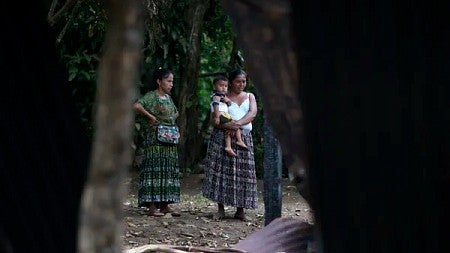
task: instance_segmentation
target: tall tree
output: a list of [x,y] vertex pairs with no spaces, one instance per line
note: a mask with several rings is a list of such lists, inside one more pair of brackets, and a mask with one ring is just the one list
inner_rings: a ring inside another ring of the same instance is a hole
[[82,200],[82,211],[80,217],[79,240],[79,250],[84,253],[105,252],[121,252],[121,237],[123,233],[121,223],[123,209],[121,203],[126,191],[123,183],[127,169],[131,163],[131,144],[133,114],[131,105],[134,100],[138,65],[140,57],[142,30],[139,3],[135,1],[111,0],[107,2],[109,22],[105,43],[105,50],[99,69],[99,87],[96,117],[96,130],[88,178]]
[[209,4],[209,0],[195,0],[189,2],[187,10],[185,14],[186,34],[186,38],[188,38],[188,49],[181,62],[180,71],[180,79],[181,91],[179,97],[179,106],[180,116],[178,120],[180,127],[182,137],[179,150],[181,155],[181,166],[184,167],[194,164],[199,157],[202,144],[198,138],[199,128],[198,122],[199,116],[198,100],[197,91],[198,73],[200,66],[200,60],[201,52],[200,43],[201,37],[200,35],[203,23],[205,13]]

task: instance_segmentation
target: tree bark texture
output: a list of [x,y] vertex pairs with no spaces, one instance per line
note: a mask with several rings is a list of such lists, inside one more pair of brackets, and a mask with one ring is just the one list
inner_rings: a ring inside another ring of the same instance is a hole
[[[307,151],[307,177],[311,194],[307,199],[314,211],[316,232],[320,229],[318,252],[450,252],[448,240],[445,233],[450,225],[449,212],[450,153],[448,81],[449,48],[450,40],[448,29],[448,3],[412,0],[407,3],[386,0],[372,1],[292,1],[292,14],[286,1],[238,0],[240,1],[221,1],[232,18],[248,63],[249,71],[262,98],[268,118],[282,145],[290,173],[299,171],[303,153]],[[304,119],[306,151],[303,148],[302,119]],[[292,40],[296,42],[295,53],[290,44]],[[295,26],[289,26],[289,18],[296,22]]]
[[200,65],[200,57],[201,53],[200,42],[200,34],[203,24],[203,19],[205,12],[209,5],[209,1],[205,0],[189,1],[189,6],[185,14],[186,30],[189,43],[190,47],[186,49],[186,56],[182,61],[184,65],[180,67],[181,89],[178,103],[180,115],[178,122],[180,129],[181,138],[179,146],[180,158],[180,164],[181,168],[186,168],[196,163],[195,159],[199,157],[201,150],[203,140],[199,133],[199,128],[198,124],[188,124],[188,121],[193,122],[197,122],[199,115],[198,99],[197,94],[198,72]]
[[264,168],[264,190],[265,224],[266,226],[275,219],[281,217],[282,209],[282,190],[281,186],[282,168],[282,150],[279,141],[275,137],[272,128],[266,120],[264,120]]
[[96,130],[88,179],[82,199],[79,233],[79,252],[88,253],[111,252],[121,252],[122,218],[122,204],[126,191],[123,181],[131,163],[131,157],[132,123],[134,119],[132,108],[132,104],[135,98],[135,86],[138,79],[137,71],[140,58],[140,52],[142,40],[142,30],[139,1],[133,1],[111,0],[106,2],[109,20],[105,42],[105,51],[99,67],[98,93],[96,109]]
[[303,117],[300,102],[300,88],[298,80],[297,61],[290,32],[290,9],[289,2],[284,0],[257,1],[252,0],[248,1],[221,1],[223,6],[231,17],[234,28],[238,34],[237,39],[245,54],[248,68],[249,75],[262,98],[265,105],[264,110],[267,115],[267,119],[273,127],[275,135],[284,148],[285,162],[292,180],[297,183],[303,197],[308,198],[309,194],[306,185],[307,180],[304,161],[303,125]]

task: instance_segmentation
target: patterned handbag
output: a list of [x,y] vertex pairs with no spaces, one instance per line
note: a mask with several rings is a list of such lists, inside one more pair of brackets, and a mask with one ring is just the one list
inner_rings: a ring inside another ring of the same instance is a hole
[[178,126],[174,125],[166,125],[162,124],[157,126],[157,140],[162,143],[165,144],[170,144],[175,145],[179,143],[179,141],[180,135]]

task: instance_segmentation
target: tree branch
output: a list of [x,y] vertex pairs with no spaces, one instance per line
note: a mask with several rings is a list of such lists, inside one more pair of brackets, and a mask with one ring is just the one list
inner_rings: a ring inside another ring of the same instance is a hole
[[62,16],[68,12],[77,2],[80,2],[84,0],[67,0],[67,1],[56,14],[54,14],[58,0],[53,0],[47,18],[47,20],[50,25],[50,26],[54,26],[60,20]]

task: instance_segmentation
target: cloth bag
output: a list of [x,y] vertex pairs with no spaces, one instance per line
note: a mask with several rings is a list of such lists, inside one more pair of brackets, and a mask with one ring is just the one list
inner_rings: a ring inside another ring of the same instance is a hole
[[180,135],[178,126],[174,125],[171,125],[161,124],[157,126],[157,139],[160,143],[167,144],[175,145],[179,143],[179,141]]

